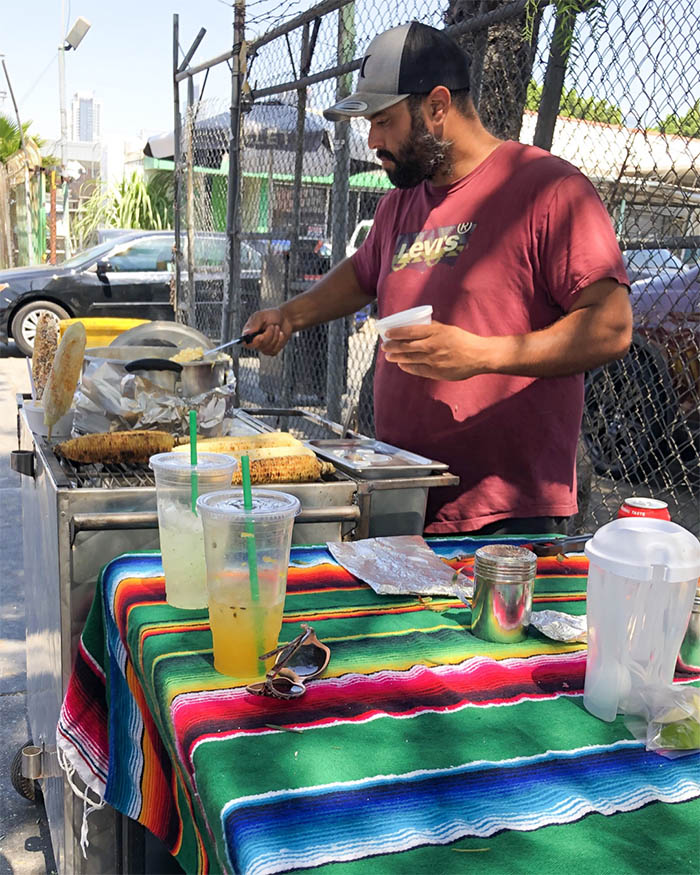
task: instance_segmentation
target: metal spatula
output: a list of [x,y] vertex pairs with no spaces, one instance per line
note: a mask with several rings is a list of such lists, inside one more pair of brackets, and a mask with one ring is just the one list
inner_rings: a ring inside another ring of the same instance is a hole
[[242,335],[235,339],[227,342],[219,346],[207,351],[203,354],[202,359],[206,359],[221,350],[230,346],[242,343],[250,343],[253,338],[263,333],[265,329],[260,329],[258,331]]

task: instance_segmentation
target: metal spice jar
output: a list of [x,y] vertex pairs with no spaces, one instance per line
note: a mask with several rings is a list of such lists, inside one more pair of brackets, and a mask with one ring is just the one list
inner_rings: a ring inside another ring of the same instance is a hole
[[492,642],[511,643],[525,640],[529,626],[536,570],[536,555],[526,548],[505,544],[490,544],[476,549],[474,571],[474,594],[472,602],[472,633],[479,638]]

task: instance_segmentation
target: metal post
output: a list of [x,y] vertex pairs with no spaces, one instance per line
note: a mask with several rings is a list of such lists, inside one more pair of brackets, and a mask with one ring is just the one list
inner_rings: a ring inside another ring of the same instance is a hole
[[187,271],[188,275],[187,290],[187,324],[191,327],[196,328],[196,319],[195,248],[194,173],[195,114],[193,109],[194,91],[193,79],[189,76],[187,84],[187,90],[188,98],[186,114],[187,145],[186,164],[187,169],[186,188],[187,256]]
[[[233,46],[231,86],[230,125],[226,232],[228,269],[225,275],[222,314],[221,336],[224,341],[241,333],[240,245],[241,221],[239,208],[240,200],[240,153],[241,99],[246,69],[245,30],[245,0],[235,0],[233,28]],[[239,384],[239,362],[240,350],[236,347],[233,357],[236,382],[235,404],[240,405]]]
[[174,260],[175,298],[174,305],[176,322],[186,323],[183,307],[181,276],[181,131],[181,122],[179,92],[179,82],[177,78],[179,51],[179,14],[173,14],[173,89],[174,111],[174,207],[173,211],[174,233]]
[[[297,110],[295,162],[292,207],[292,217],[290,233],[290,250],[286,278],[285,299],[292,297],[291,285],[297,278],[299,235],[299,229],[301,213],[301,194],[303,170],[304,138],[306,119],[307,89],[303,87],[297,90]],[[294,380],[293,365],[295,348],[292,341],[283,352],[283,375],[281,399],[281,407],[291,406]],[[300,70],[300,76],[307,75],[310,64],[309,39],[309,22],[303,24],[302,35]]]
[[56,172],[52,169],[50,173],[50,208],[49,231],[49,260],[52,265],[56,265]]
[[[65,179],[67,127],[67,121],[65,87],[65,62],[64,25],[64,12],[65,0],[62,0],[61,35],[61,42],[58,51],[59,87],[60,122],[61,135],[60,148],[61,173]],[[70,257],[71,253],[69,199],[69,186],[67,182],[64,191],[63,223],[64,231],[64,260]]]
[[[332,200],[332,264],[337,264],[344,258],[348,233],[347,224],[350,158],[349,143],[350,121],[335,122],[335,159]],[[345,355],[347,332],[347,321],[342,318],[329,323],[328,330],[327,370],[326,388],[327,416],[331,421],[340,421],[342,401],[343,373],[346,366]],[[354,1],[338,11],[338,63],[342,64],[353,60],[355,51],[355,6]],[[351,93],[351,73],[337,78],[336,101]]]

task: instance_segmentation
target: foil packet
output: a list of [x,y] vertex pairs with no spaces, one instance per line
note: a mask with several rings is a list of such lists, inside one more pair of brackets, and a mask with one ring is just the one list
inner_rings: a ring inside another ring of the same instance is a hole
[[553,640],[570,643],[587,642],[587,620],[586,615],[578,616],[550,610],[532,611],[529,624],[547,637]]
[[445,563],[432,551],[424,539],[418,535],[370,538],[352,542],[328,542],[327,546],[334,559],[345,569],[366,583],[378,594],[431,596],[444,595],[459,598],[471,584],[468,578]]
[[78,434],[123,430],[156,428],[181,436],[189,433],[189,409],[197,410],[198,432],[205,437],[226,435],[232,426],[235,413],[235,385],[231,375],[231,382],[196,396],[186,398],[168,391],[139,374],[123,374],[123,368],[106,361],[87,367],[75,398],[74,432]]

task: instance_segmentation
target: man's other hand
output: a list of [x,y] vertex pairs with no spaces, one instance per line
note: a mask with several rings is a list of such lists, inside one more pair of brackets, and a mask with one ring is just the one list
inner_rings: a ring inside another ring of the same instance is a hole
[[382,345],[387,361],[397,364],[399,368],[407,373],[430,379],[452,381],[463,380],[475,375],[487,372],[487,350],[489,339],[472,334],[454,326],[436,322],[430,324],[398,327],[387,332],[387,339]]

